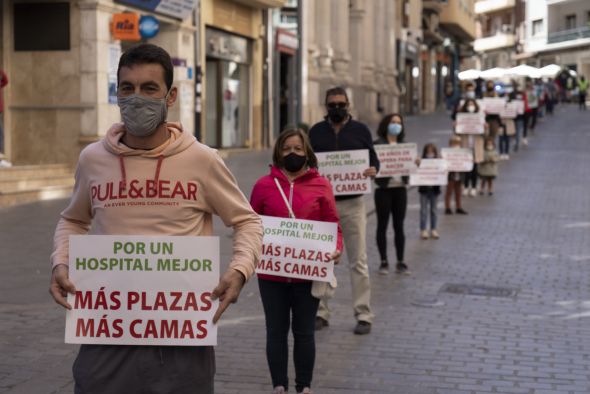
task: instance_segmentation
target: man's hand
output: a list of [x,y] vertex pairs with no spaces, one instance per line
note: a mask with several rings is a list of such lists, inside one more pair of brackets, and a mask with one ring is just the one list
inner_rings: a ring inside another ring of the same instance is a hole
[[219,306],[213,318],[213,322],[215,325],[228,307],[230,303],[236,303],[239,295],[245,283],[245,279],[244,275],[235,269],[229,268],[222,276],[219,283],[212,293],[212,299],[214,300],[219,299]]
[[70,304],[66,300],[67,293],[74,294],[76,290],[74,285],[69,279],[68,268],[69,267],[63,264],[59,264],[53,268],[50,285],[49,292],[55,301],[57,303],[67,309],[71,310],[72,308]]
[[342,253],[340,250],[336,250],[332,253],[331,257],[332,258],[330,259],[334,261],[334,264],[338,264]]
[[370,177],[374,177],[377,175],[377,171],[375,167],[371,166],[363,172],[363,175],[366,176]]

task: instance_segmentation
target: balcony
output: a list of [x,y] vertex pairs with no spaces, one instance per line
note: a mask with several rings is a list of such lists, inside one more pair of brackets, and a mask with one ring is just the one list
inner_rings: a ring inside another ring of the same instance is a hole
[[475,37],[475,17],[467,10],[463,7],[463,3],[458,0],[449,0],[446,2],[442,2],[442,9],[440,13],[440,24],[441,28],[457,37],[464,42],[471,42]]
[[475,14],[481,14],[499,11],[502,10],[512,8],[515,6],[515,0],[480,0],[475,3]]
[[547,42],[550,44],[581,39],[590,38],[590,27],[581,27],[578,28],[551,33],[549,33]]
[[502,48],[514,46],[516,41],[515,36],[513,33],[500,32],[492,36],[487,37],[479,38],[474,41],[474,50],[477,52],[482,52],[489,51]]

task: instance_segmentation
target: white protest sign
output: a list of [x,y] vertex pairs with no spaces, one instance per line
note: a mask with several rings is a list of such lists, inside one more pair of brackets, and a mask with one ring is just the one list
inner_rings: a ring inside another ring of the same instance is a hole
[[517,114],[520,115],[524,114],[525,110],[524,100],[523,102],[523,100],[515,99],[514,101],[513,99],[510,103],[515,106],[517,110]]
[[484,109],[487,114],[500,114],[504,108],[506,103],[506,99],[501,97],[484,97],[483,100],[483,105]]
[[446,185],[448,176],[446,159],[422,159],[417,170],[410,175],[409,182],[410,186],[429,186]]
[[484,134],[485,128],[485,116],[483,112],[476,113],[456,113],[456,120],[455,133],[460,134]]
[[405,143],[401,144],[383,144],[375,145],[374,147],[380,162],[380,169],[376,177],[378,178],[396,176],[408,176],[412,171],[416,169],[417,145],[414,143]]
[[465,148],[441,148],[441,154],[442,158],[447,161],[447,171],[452,172],[468,172],[472,171],[473,167],[473,153],[471,149]]
[[517,103],[513,101],[506,103],[506,104],[503,110],[500,114],[501,118],[505,118],[512,119],[516,118],[518,114],[518,103]]
[[337,223],[313,221],[309,220],[295,219],[261,216],[264,229],[263,247],[260,261],[256,269],[257,273],[293,278],[304,279],[327,282],[331,282],[334,276],[334,264],[330,257],[336,249],[337,241]]
[[371,193],[371,181],[369,177],[363,175],[364,171],[370,167],[369,160],[369,152],[366,148],[362,150],[334,151],[330,152],[316,153],[320,173],[330,181],[335,195],[344,195],[367,194]]
[[183,236],[173,237],[72,235],[69,244],[69,276],[76,287],[76,295],[68,294],[68,301],[73,309],[66,312],[65,342],[80,344],[145,345],[212,346],[217,345],[217,325],[213,325],[212,320],[218,306],[218,301],[212,301],[211,292],[219,282],[219,237],[199,237]]

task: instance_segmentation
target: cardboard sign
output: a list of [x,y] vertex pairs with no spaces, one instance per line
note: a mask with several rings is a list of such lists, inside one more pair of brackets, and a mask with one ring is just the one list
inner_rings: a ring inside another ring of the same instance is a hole
[[483,112],[476,113],[456,113],[456,120],[455,133],[460,134],[484,134],[485,130],[485,117]]
[[422,159],[420,165],[417,170],[410,175],[409,182],[410,186],[442,186],[447,184],[447,179],[448,175],[447,168],[447,161],[443,159]]
[[517,117],[518,113],[518,105],[517,103],[512,101],[507,103],[506,104],[503,110],[500,114],[501,118],[514,119]]
[[486,114],[500,114],[504,108],[506,103],[506,99],[501,97],[486,97],[482,99],[483,103],[483,106]]
[[374,147],[380,162],[380,169],[376,177],[379,178],[383,177],[402,176],[407,176],[416,169],[417,145],[414,143],[405,143],[401,144],[391,144],[387,145],[383,144],[375,145]]
[[369,152],[366,148],[362,150],[334,151],[330,152],[316,153],[320,173],[330,181],[335,195],[350,195],[367,194],[371,193],[371,181],[369,177],[363,175],[364,171],[370,167],[369,156]]
[[447,171],[452,172],[469,172],[473,170],[473,153],[471,149],[465,148],[441,148],[441,154],[442,158],[447,161]]
[[219,282],[219,237],[167,237],[75,235],[69,238],[69,276],[76,287],[76,295],[68,294],[68,301],[73,309],[66,312],[65,342],[79,344],[144,345],[212,346],[217,344],[217,326],[212,324],[212,319],[218,307],[218,301],[212,301],[211,292]]
[[337,223],[295,219],[261,216],[264,229],[263,247],[260,261],[256,269],[257,273],[293,278],[304,279],[327,282],[331,282],[334,276],[334,264],[330,257],[336,249],[337,241]]

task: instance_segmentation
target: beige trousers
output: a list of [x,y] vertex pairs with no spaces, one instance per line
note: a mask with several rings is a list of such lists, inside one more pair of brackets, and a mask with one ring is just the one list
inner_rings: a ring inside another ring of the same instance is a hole
[[[374,316],[370,307],[370,300],[371,290],[367,260],[366,245],[366,226],[367,224],[364,197],[336,201],[337,210],[339,214],[345,248],[349,265],[352,289],[352,296],[354,315],[357,320],[372,323]],[[325,320],[329,320],[330,316],[330,311],[327,299],[321,299],[317,315]]]

